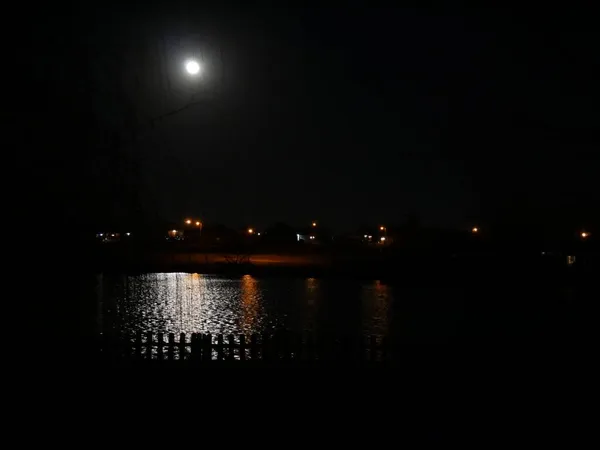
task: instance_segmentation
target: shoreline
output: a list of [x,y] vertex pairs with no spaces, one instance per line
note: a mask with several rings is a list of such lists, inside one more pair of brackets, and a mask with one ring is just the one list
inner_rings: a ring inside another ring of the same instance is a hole
[[304,278],[377,280],[391,284],[433,286],[514,285],[527,285],[586,286],[593,283],[596,278],[595,273],[568,267],[558,269],[541,267],[514,267],[498,265],[445,265],[441,266],[427,265],[412,267],[390,264],[329,264],[283,265],[271,264],[267,265],[243,264],[205,264],[140,263],[136,264],[120,264],[96,267],[95,273],[131,275],[151,273],[194,273],[212,275],[267,277],[299,277]]
[[391,283],[413,285],[454,285],[459,286],[508,283],[514,285],[518,283],[552,285],[587,284],[595,279],[598,272],[598,257],[595,251],[577,255],[577,264],[568,266],[564,253],[548,256],[529,250],[518,251],[510,249],[459,253],[424,251],[396,251],[391,249],[382,251],[355,251],[344,249],[324,249],[317,251],[299,251],[247,249],[224,251],[166,251],[153,248],[133,247],[107,247],[90,251],[83,248],[60,261],[48,257],[47,267],[89,274],[99,273],[116,274],[167,273],[179,272],[222,275],[250,275],[260,277],[307,277],[379,280]]

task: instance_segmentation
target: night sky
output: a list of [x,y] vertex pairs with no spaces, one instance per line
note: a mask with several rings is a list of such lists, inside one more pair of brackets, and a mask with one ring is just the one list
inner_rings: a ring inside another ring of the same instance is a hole
[[[130,222],[138,216],[177,221],[189,215],[233,226],[264,226],[279,220],[299,226],[315,219],[338,228],[352,229],[361,223],[401,223],[412,214],[426,224],[447,227],[469,227],[475,223],[546,225],[567,222],[580,226],[597,221],[598,171],[598,35],[582,23],[584,15],[572,18],[546,11],[531,15],[505,10],[456,8],[253,8],[221,9],[171,2],[163,4],[89,5],[76,10],[51,10],[51,19],[35,29],[33,41],[43,69],[32,74],[46,100],[37,113],[28,112],[32,126],[42,130],[46,147],[61,142],[61,151],[35,153],[32,160],[56,191],[66,216],[79,218],[87,224]],[[190,79],[183,71],[184,60],[197,57],[205,71],[201,79]],[[195,105],[157,121],[151,121],[191,102]]]

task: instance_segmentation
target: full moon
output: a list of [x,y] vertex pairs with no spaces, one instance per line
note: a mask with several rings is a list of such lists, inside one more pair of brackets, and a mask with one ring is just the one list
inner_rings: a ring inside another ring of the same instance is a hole
[[200,68],[199,64],[195,61],[188,61],[185,66],[188,73],[192,75],[198,74],[200,70]]

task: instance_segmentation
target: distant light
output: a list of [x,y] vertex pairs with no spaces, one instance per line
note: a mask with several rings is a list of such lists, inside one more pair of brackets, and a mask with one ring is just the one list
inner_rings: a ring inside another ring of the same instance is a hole
[[177,233],[177,230],[173,229],[175,230],[172,230],[173,233]]
[[253,234],[254,232],[255,231],[251,228],[249,228],[248,231],[249,234]]
[[260,232],[256,234],[259,236],[262,234]]
[[385,228],[384,226],[380,226],[380,230],[382,231],[386,229]]
[[312,226],[315,227],[317,226],[317,223],[316,222],[312,222]]
[[189,223],[190,225],[192,221],[189,219],[188,219],[184,222],[189,225]]
[[477,227],[473,227],[472,230],[473,233],[477,233],[479,231]]
[[364,235],[364,238],[367,238],[368,236],[369,235]]
[[585,232],[581,232],[581,237],[584,239],[588,237],[589,235],[589,233]]
[[386,240],[386,238],[385,237],[381,237],[380,240],[381,242],[382,240],[382,242]]
[[371,239],[372,239],[372,235],[369,235],[368,238]]
[[102,237],[103,235],[103,233],[99,233],[99,236]]
[[310,239],[315,239],[315,237],[314,236],[310,236]]
[[300,238],[300,234],[295,235],[297,236],[297,239],[299,242]]
[[196,221],[195,225],[196,223],[196,226],[200,226],[201,222],[200,221]]
[[185,67],[187,72],[191,75],[195,75],[199,73],[200,69],[200,66],[197,61],[191,60],[186,63]]
[[115,235],[116,234],[111,234],[111,237],[114,237]]
[[126,235],[129,236],[132,234],[129,232],[127,232]]

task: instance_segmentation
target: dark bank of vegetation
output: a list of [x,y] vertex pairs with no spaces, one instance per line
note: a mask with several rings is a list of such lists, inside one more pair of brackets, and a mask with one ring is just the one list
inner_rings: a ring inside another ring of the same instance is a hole
[[270,239],[268,234],[259,237],[226,231],[219,235],[209,232],[195,240],[171,242],[161,237],[133,238],[114,243],[104,244],[93,238],[82,244],[79,254],[83,258],[73,258],[68,264],[87,267],[89,271],[130,272],[169,272],[176,271],[210,273],[251,274],[259,276],[282,275],[315,276],[345,276],[421,282],[474,283],[488,281],[519,282],[583,282],[593,277],[598,268],[598,250],[593,234],[584,239],[577,235],[568,236],[564,239],[552,239],[541,236],[479,233],[425,229],[411,230],[390,227],[387,231],[389,244],[367,243],[358,238],[332,235],[316,244],[297,242],[295,232],[283,239]]

